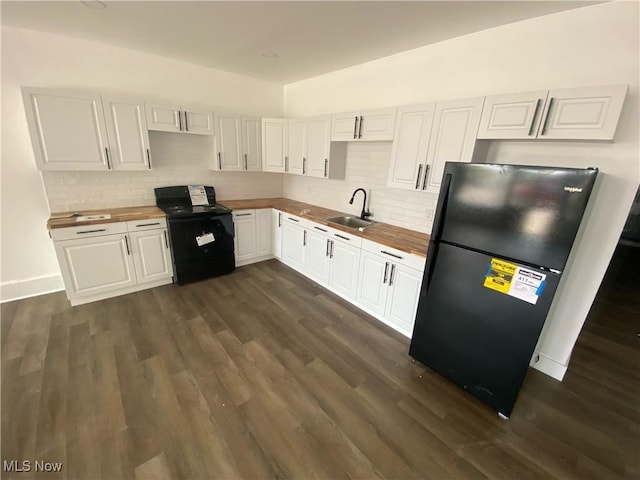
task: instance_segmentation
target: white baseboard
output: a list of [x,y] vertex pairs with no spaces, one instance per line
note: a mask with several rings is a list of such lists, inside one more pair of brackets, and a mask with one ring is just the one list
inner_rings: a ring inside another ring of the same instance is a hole
[[64,286],[61,274],[55,274],[44,276],[36,277],[24,280],[20,280],[4,282],[0,284],[0,303],[51,293],[64,290]]
[[562,381],[567,370],[567,366],[559,363],[540,353],[536,352],[533,357],[530,363],[530,366],[555,379]]

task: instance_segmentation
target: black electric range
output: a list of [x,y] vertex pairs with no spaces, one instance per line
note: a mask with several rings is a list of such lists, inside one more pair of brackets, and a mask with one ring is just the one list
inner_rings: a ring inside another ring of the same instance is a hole
[[231,273],[235,268],[234,245],[234,228],[231,210],[216,203],[215,190],[213,186],[205,186],[208,205],[192,205],[188,185],[154,188],[156,204],[166,214],[172,257],[174,280],[179,285]]

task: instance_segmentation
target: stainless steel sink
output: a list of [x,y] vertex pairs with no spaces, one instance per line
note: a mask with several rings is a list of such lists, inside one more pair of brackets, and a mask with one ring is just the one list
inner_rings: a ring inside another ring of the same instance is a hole
[[363,229],[372,226],[376,224],[376,222],[368,220],[364,220],[358,217],[348,216],[342,216],[340,217],[335,217],[327,219],[328,222],[333,223],[340,225],[357,230]]

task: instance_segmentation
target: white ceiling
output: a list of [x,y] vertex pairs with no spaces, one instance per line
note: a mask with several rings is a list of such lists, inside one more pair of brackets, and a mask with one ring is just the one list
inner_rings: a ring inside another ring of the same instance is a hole
[[[289,83],[455,37],[530,18],[602,2],[580,1],[350,1],[277,1],[106,1],[106,9],[90,9],[77,1],[2,1],[1,5],[1,16],[3,25],[62,34],[106,43],[283,84]],[[264,52],[278,53],[276,58],[263,57]]]

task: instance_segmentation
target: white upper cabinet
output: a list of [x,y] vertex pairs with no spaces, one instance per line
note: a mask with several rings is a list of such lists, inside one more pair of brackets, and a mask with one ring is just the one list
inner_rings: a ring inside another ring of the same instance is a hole
[[428,104],[412,105],[398,108],[395,134],[393,143],[388,181],[388,186],[406,189],[418,190],[423,188],[422,182],[426,168],[426,163],[435,107],[433,103]]
[[241,119],[241,130],[244,165],[244,169],[248,171],[258,171],[262,170],[262,152],[261,129],[261,120],[257,117],[243,117]]
[[624,85],[608,86],[558,89],[554,90],[491,96],[486,97],[478,134],[479,139],[537,139],[592,140],[613,140],[628,87]]
[[108,141],[101,98],[97,95],[80,92],[24,87],[23,97],[29,130],[37,165],[40,170],[109,170],[108,157]]
[[310,176],[324,178],[328,177],[329,173],[330,143],[331,116],[321,116],[307,119],[307,149],[305,170],[305,174]]
[[241,123],[239,115],[220,113],[216,112],[215,115],[217,155],[217,170],[232,171],[240,171],[244,170],[244,162],[242,157],[241,130]]
[[151,161],[149,139],[144,104],[141,100],[116,97],[103,97],[102,101],[109,143],[109,160],[112,168],[119,170],[142,170],[151,168]]
[[540,91],[503,95],[486,96],[477,137],[481,139],[510,139],[535,138],[537,133],[548,91]]
[[307,149],[307,119],[290,119],[288,125],[288,161],[284,172],[301,175],[305,174]]
[[396,117],[396,107],[371,110],[347,112],[332,115],[331,141],[389,141],[393,139]]
[[424,176],[422,182],[422,189],[432,193],[438,193],[440,187],[446,161],[459,162],[471,162],[475,146],[484,98],[478,97],[476,98],[440,102],[436,104]]
[[262,170],[266,172],[284,172],[288,154],[288,122],[286,119],[272,118],[262,118],[261,122],[262,126]]
[[149,130],[171,132],[194,134],[209,135],[213,135],[213,116],[212,112],[205,109],[189,107],[183,107],[174,105],[160,104],[153,102],[146,102],[146,112],[148,127]]

